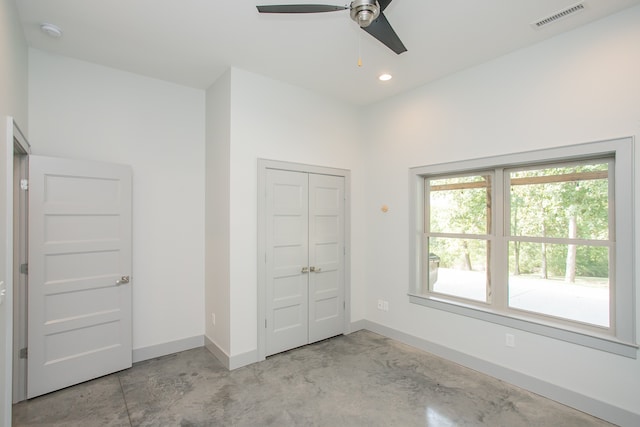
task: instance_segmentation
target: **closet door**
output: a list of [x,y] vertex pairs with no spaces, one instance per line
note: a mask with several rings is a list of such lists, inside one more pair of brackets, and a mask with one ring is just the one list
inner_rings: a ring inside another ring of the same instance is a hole
[[308,177],[306,173],[275,170],[267,170],[266,206],[266,325],[267,332],[266,336],[267,354],[273,354],[304,345],[308,343]]
[[344,201],[344,178],[334,176],[309,174],[309,181],[309,338],[309,342],[314,342],[341,334],[344,328]]
[[344,330],[344,178],[335,176],[267,169],[265,235],[266,293],[266,356],[341,334]]

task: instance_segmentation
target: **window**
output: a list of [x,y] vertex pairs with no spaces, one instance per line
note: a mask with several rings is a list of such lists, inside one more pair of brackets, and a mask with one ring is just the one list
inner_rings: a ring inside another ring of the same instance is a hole
[[582,164],[565,164],[549,165],[532,169],[514,169],[506,171],[505,178],[510,190],[507,196],[510,230],[508,234],[508,307],[602,328],[606,330],[614,324],[610,318],[613,287],[610,282],[609,267],[613,253],[613,243],[609,230],[614,229],[613,217],[608,210],[614,205],[609,175],[613,170],[613,161],[609,159],[601,159]]
[[636,358],[634,322],[633,235],[633,146],[629,138],[624,139],[417,168],[411,169],[412,223],[413,280],[409,293],[412,302],[477,318]]
[[490,301],[491,288],[490,271],[488,260],[490,255],[492,222],[491,208],[492,200],[492,180],[493,172],[485,172],[477,174],[462,176],[425,177],[425,216],[427,250],[429,267],[422,269],[427,272],[425,294],[442,294],[486,303]]

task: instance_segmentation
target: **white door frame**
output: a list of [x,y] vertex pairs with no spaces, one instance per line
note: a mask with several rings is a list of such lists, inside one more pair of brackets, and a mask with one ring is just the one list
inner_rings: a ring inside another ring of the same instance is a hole
[[28,165],[30,152],[27,141],[21,142],[16,138],[14,144],[14,183],[13,187],[14,199],[13,213],[14,211],[13,224],[14,231],[13,238],[13,325],[13,404],[27,399],[26,387],[27,379],[27,359],[21,356],[20,350],[27,347],[27,300],[28,278],[27,273],[20,267],[28,264],[28,192],[20,183],[24,179],[28,184]]
[[266,226],[265,222],[266,212],[265,198],[267,181],[266,177],[268,169],[291,171],[343,177],[345,182],[345,209],[344,214],[345,234],[344,285],[345,307],[343,333],[348,334],[350,330],[350,311],[351,303],[350,280],[350,221],[351,217],[350,200],[350,170],[265,159],[258,159],[258,220],[257,229],[258,233],[257,240],[257,321],[257,349],[258,361],[266,360],[266,331],[265,327],[266,315],[266,266],[265,262],[266,252]]
[[0,269],[5,271],[0,278],[5,290],[4,311],[6,318],[1,322],[5,328],[5,341],[0,348],[3,354],[0,358],[4,363],[0,363],[0,369],[4,370],[5,383],[1,385],[2,389],[0,403],[1,409],[0,424],[11,425],[13,393],[13,270],[14,191],[14,155],[27,155],[30,151],[30,146],[26,138],[11,115],[0,117],[5,122],[0,128],[4,133],[0,145],[4,153],[5,168],[3,173],[5,174],[5,219],[6,223],[1,225],[5,228],[6,241],[2,251],[5,255],[4,264]]

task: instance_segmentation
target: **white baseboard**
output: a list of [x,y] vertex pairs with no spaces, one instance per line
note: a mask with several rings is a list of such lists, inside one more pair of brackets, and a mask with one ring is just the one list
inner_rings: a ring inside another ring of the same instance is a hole
[[204,345],[207,350],[211,353],[222,363],[225,368],[229,369],[230,364],[229,361],[229,356],[213,342],[210,338],[205,335],[204,340],[205,341]]
[[233,356],[230,359],[229,365],[229,369],[232,370],[246,366],[258,362],[258,354],[256,349],[252,351]]
[[425,351],[522,388],[612,423],[622,426],[640,426],[640,415],[601,401],[518,372],[474,357],[470,355],[445,347],[368,320],[362,320],[352,323],[351,331],[365,329]]
[[232,370],[255,363],[258,359],[257,350],[255,350],[234,356],[230,356],[214,342],[206,336],[204,338],[205,346],[228,370]]
[[352,333],[363,329],[367,329],[368,321],[363,319],[353,322],[351,322],[350,327],[349,333]]
[[135,349],[133,351],[132,358],[134,363],[159,357],[195,348],[202,347],[204,344],[204,336],[200,335],[151,346]]
[[[258,349],[234,356],[230,356],[208,337],[204,336],[204,345],[227,369],[232,370],[258,362]],[[349,326],[349,330],[347,334],[363,329],[365,329],[367,324],[365,320],[359,320],[361,321],[352,322]]]

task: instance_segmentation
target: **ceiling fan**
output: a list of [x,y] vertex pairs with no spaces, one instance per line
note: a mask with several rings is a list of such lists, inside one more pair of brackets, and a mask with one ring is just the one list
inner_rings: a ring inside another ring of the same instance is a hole
[[395,32],[386,18],[383,12],[392,0],[354,0],[347,6],[339,6],[316,4],[263,5],[261,6],[256,6],[260,13],[289,13],[293,14],[306,13],[318,13],[338,11],[349,9],[351,18],[365,31],[381,42],[397,54],[401,54],[407,50],[402,42]]

